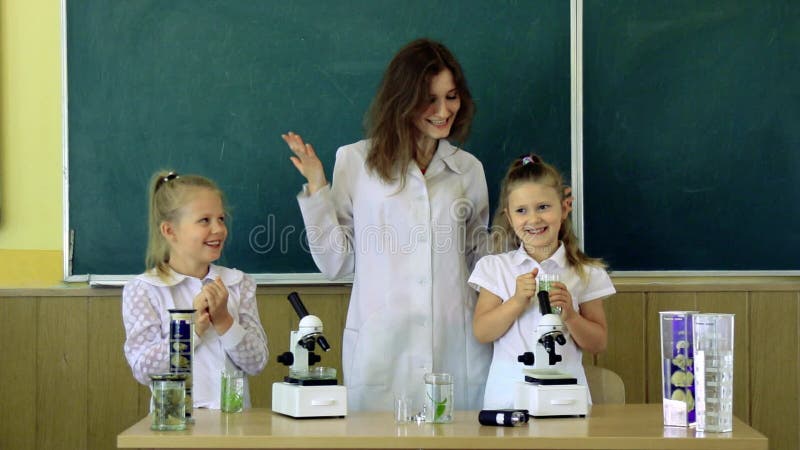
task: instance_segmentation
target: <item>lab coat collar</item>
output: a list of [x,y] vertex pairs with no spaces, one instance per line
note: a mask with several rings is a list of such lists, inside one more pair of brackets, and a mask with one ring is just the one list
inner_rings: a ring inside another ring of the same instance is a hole
[[[219,276],[227,288],[241,281],[243,277],[243,273],[239,270],[227,268],[211,264],[207,274],[201,281],[204,285],[208,280],[213,281]],[[138,277],[136,277],[156,287],[171,287],[179,284],[188,278],[195,278],[182,274],[178,273],[171,269],[168,278],[165,280],[159,277],[155,269],[151,269]]]
[[563,268],[567,267],[566,251],[562,241],[559,246],[559,247],[551,257],[541,262],[541,264],[534,260],[526,251],[522,243],[512,256],[512,263],[517,266],[520,266],[529,261],[533,262],[535,267],[540,267],[544,273],[559,273]]
[[442,160],[448,168],[458,174],[463,174],[466,168],[467,161],[458,151],[459,149],[451,144],[445,139],[440,139],[436,154],[434,156],[434,160],[438,158],[442,159]]
[[435,175],[443,170],[443,165],[458,174],[464,173],[468,163],[458,151],[459,149],[451,144],[446,139],[440,139],[436,150],[424,175],[417,165],[413,163],[409,165],[409,174],[413,176],[422,177]]

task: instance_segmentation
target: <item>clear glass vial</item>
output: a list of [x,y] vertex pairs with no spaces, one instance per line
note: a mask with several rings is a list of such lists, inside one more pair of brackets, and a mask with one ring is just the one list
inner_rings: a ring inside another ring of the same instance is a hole
[[423,408],[423,412],[426,422],[433,423],[449,423],[453,421],[453,403],[454,391],[453,378],[451,374],[443,373],[427,373],[424,375],[425,387],[425,395]]

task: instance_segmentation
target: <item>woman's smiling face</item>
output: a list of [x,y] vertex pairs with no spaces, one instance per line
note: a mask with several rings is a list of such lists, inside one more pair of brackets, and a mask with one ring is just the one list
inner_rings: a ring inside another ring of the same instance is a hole
[[452,126],[461,105],[461,101],[451,71],[445,69],[432,78],[430,84],[430,91],[428,101],[415,121],[415,125],[421,133],[423,140],[435,140],[447,138],[450,133]]

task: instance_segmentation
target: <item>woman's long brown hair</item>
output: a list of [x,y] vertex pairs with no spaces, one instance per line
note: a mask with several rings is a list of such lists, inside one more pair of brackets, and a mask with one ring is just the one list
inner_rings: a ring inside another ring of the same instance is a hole
[[371,143],[366,161],[367,168],[375,173],[387,184],[400,177],[400,190],[404,187],[406,170],[414,158],[419,134],[414,122],[429,100],[431,79],[446,69],[452,73],[461,104],[451,129],[450,137],[459,143],[466,139],[476,109],[461,67],[450,51],[443,44],[427,39],[419,39],[409,43],[397,53],[387,67],[376,95],[365,118],[366,134]]

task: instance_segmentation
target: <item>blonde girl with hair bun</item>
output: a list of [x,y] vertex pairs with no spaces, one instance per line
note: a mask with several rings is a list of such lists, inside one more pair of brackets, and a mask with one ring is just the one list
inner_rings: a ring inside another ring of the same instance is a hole
[[[227,235],[227,216],[223,194],[213,181],[199,175],[179,175],[174,172],[158,172],[152,177],[149,189],[149,234],[146,258],[146,271],[128,282],[123,289],[122,315],[126,334],[124,353],[136,380],[145,385],[150,385],[149,375],[169,372],[169,336],[170,322],[169,309],[194,309],[195,334],[194,338],[193,407],[220,409],[220,375],[223,370],[240,370],[252,376],[262,371],[268,359],[267,338],[260,321],[255,298],[256,285],[251,277],[238,270],[215,265],[222,253]],[[245,378],[244,407],[250,407],[249,387]]]

